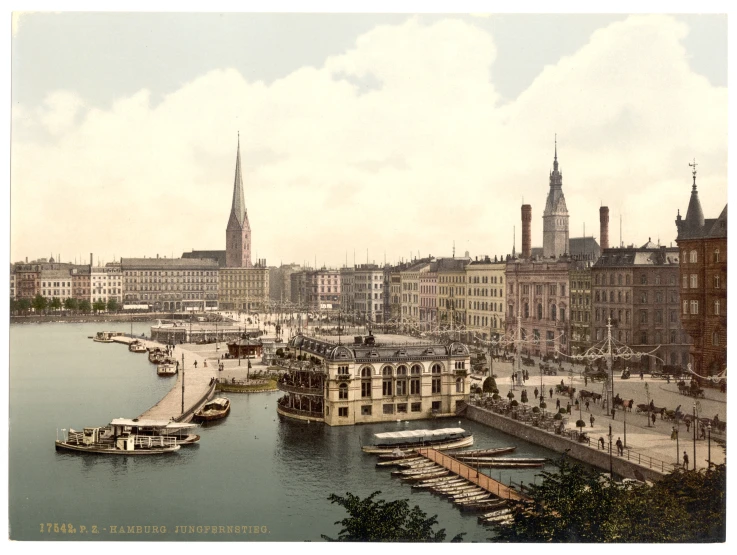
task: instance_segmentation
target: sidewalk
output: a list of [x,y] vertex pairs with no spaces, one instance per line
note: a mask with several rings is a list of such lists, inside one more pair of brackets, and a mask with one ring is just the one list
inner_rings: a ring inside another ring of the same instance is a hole
[[[544,392],[547,410],[554,411],[558,399],[563,409],[570,401],[572,405],[567,430],[578,430],[574,424],[580,417],[586,424],[584,430],[591,438],[591,448],[598,448],[598,440],[603,437],[608,452],[610,424],[613,444],[620,438],[625,445],[624,456],[637,460],[637,456],[645,456],[671,465],[683,462],[683,451],[687,452],[690,468],[705,469],[710,455],[713,464],[725,463],[725,450],[715,441],[726,437],[712,429],[710,443],[708,430],[704,439],[699,439],[700,431],[696,430],[697,439],[694,443],[694,426],[687,432],[683,422],[679,423],[678,441],[670,438],[675,422],[664,420],[658,414],[654,426],[647,413],[637,414],[635,409],[626,412],[620,408],[616,409],[614,419],[602,406],[602,402],[596,403],[590,402],[588,411],[582,402],[580,412],[568,396],[556,394],[555,387],[563,381],[565,385],[572,385],[576,390],[575,401],[581,388],[601,395],[604,387],[602,382],[584,384],[584,379],[580,376],[584,366],[563,365],[563,372],[555,376],[540,376],[539,359],[535,359],[536,367],[524,367],[531,376],[522,386],[514,385],[515,398],[519,401],[523,389],[527,390],[530,406],[536,406],[535,388]],[[711,418],[718,414],[721,421],[726,421],[726,395],[715,389],[707,389],[705,398],[697,400],[680,394],[674,379],[668,385],[664,379],[651,379],[648,375],[642,381],[637,374],[626,380],[619,379],[615,371],[614,394],[626,400],[633,399],[635,408],[639,404],[648,404],[645,383],[655,406],[673,410],[680,405],[680,412],[691,415],[696,404],[698,417]],[[493,362],[493,369],[500,394],[503,398],[512,387],[512,363]],[[618,457],[616,445],[612,445],[612,454]],[[593,428],[590,424],[591,414],[595,419]],[[553,388],[552,399],[548,391]]]

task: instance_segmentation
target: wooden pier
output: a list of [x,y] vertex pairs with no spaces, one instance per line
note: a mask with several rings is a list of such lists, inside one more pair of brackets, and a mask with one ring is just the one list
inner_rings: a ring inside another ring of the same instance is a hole
[[519,501],[528,499],[528,497],[514,489],[507,486],[480,472],[476,469],[434,449],[430,448],[421,448],[415,450],[418,454],[439,465],[456,475],[467,480],[482,489],[501,499],[507,499]]

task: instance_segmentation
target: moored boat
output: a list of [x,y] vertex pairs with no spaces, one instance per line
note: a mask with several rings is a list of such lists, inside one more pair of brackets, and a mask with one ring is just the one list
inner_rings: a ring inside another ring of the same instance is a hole
[[135,341],[129,345],[129,351],[136,353],[143,353],[147,352],[147,349],[144,344],[139,341]]
[[424,457],[416,457],[414,458],[387,460],[381,461],[375,464],[377,467],[392,466],[398,466],[403,463],[412,462],[418,462],[422,460],[425,460]]
[[157,374],[160,376],[174,376],[177,372],[177,366],[172,363],[168,362],[164,363],[158,364],[157,369]]
[[93,341],[100,342],[109,343],[113,343],[113,337],[121,335],[119,332],[101,331],[103,332],[97,332],[95,336],[93,337]]
[[70,428],[66,438],[55,442],[55,449],[98,454],[131,455],[150,455],[170,453],[181,449],[174,438],[168,438],[164,436],[140,436],[134,433],[126,432],[116,436],[110,427],[85,427],[81,433]]
[[202,422],[218,420],[226,417],[230,411],[230,402],[228,398],[220,397],[208,402],[201,408],[194,413],[193,418],[196,421]]
[[363,446],[362,450],[366,453],[377,454],[390,454],[397,449],[403,450],[427,447],[440,450],[462,448],[473,444],[473,434],[460,428],[446,428],[434,430],[416,430],[379,433],[374,435],[375,441],[374,445]]
[[173,439],[177,445],[190,445],[200,441],[200,436],[190,432],[199,426],[194,423],[190,423],[159,420],[131,419],[118,418],[111,421],[109,428],[114,435],[121,435],[124,433],[133,433],[139,436],[162,436],[168,439]]
[[516,450],[516,446],[512,446],[510,447],[494,448],[486,449],[464,450],[465,451],[452,452],[446,453],[450,456],[457,458],[462,458],[482,457],[495,456],[512,452]]
[[426,474],[415,475],[401,476],[401,479],[405,481],[419,481],[428,478],[440,477],[449,475],[450,474],[449,470],[442,469]]

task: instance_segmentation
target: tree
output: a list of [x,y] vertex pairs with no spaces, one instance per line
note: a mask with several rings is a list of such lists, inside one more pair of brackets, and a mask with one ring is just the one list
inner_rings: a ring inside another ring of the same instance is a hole
[[543,472],[543,483],[528,486],[529,500],[517,503],[513,509],[513,523],[498,527],[496,540],[520,542],[628,542],[643,543],[725,541],[726,492],[726,469],[724,465],[707,471],[676,471],[652,485],[638,483],[613,481],[577,464],[571,464],[564,458],[556,462],[558,473]]
[[483,391],[486,393],[492,393],[497,389],[495,379],[491,376],[485,379],[483,383]]
[[[437,516],[430,517],[417,506],[411,509],[407,499],[389,502],[382,500],[375,501],[374,498],[382,492],[377,491],[364,499],[347,492],[346,497],[331,494],[328,498],[332,503],[336,503],[344,507],[350,516],[334,524],[344,526],[336,539],[321,535],[326,541],[354,541],[358,542],[377,541],[404,542],[443,542],[446,537],[445,529],[441,529],[436,532],[432,529],[437,523]],[[461,542],[463,534],[458,534],[450,541]]]
[[35,311],[40,312],[46,310],[48,304],[48,300],[39,294],[37,294],[32,301],[32,307]]
[[23,312],[26,313],[31,309],[32,305],[31,300],[26,298],[25,298],[18,300],[18,309]]
[[60,310],[62,306],[62,302],[60,298],[57,297],[53,297],[50,302],[49,305],[52,310]]
[[85,299],[84,299],[80,301],[79,302],[79,310],[85,314],[89,313],[92,309],[91,305],[89,300]]
[[110,298],[107,303],[107,310],[110,312],[114,312],[118,310],[119,310],[119,304],[116,298]]
[[64,307],[65,309],[73,311],[78,309],[79,308],[79,304],[78,300],[72,297],[65,299],[64,303]]
[[105,310],[107,305],[106,305],[105,301],[101,300],[96,300],[92,305],[92,309],[96,312],[104,311]]

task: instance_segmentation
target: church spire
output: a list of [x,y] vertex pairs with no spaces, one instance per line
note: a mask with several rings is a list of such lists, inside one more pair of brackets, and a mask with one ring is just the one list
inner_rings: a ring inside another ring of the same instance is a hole
[[554,171],[556,171],[556,173],[558,169],[557,152],[557,132],[555,135],[555,142],[554,161]]
[[241,227],[247,226],[247,215],[245,206],[241,168],[239,133],[238,134],[238,141],[236,163],[234,183],[231,211],[229,224],[234,220]]

